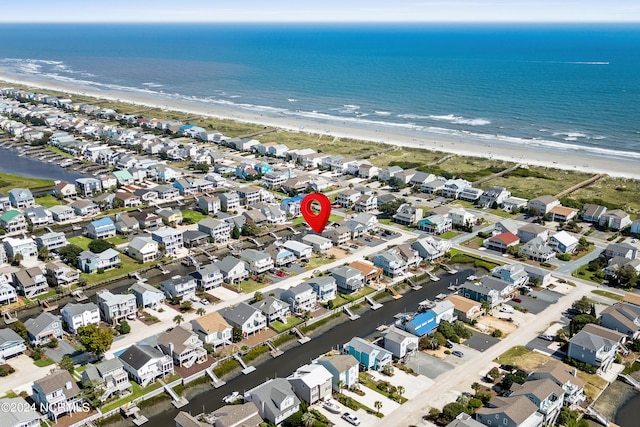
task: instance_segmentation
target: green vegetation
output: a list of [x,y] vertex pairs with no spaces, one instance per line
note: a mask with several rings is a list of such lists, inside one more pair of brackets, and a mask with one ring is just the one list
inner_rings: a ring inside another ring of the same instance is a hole
[[604,297],[618,301],[622,300],[623,296],[619,294],[603,290],[597,289],[599,290],[595,290],[591,291],[591,293]]
[[49,366],[55,364],[55,362],[53,359],[49,358],[42,358],[38,360],[34,360],[34,364],[38,367],[44,367]]
[[105,240],[113,244],[113,245],[117,245],[130,242],[129,241],[129,239],[127,237],[119,235],[116,235],[116,236],[105,239],[103,240]]
[[[292,221],[293,226],[294,226],[305,223],[306,221],[303,216],[299,216]],[[335,222],[344,219],[342,216],[331,214],[328,221],[331,222]]]
[[285,331],[298,325],[304,321],[298,317],[292,316],[288,316],[286,320],[288,320],[286,324],[279,321],[274,321],[270,323],[269,327],[278,333],[281,333]]
[[281,345],[296,338],[296,335],[292,333],[287,333],[289,334],[284,334],[277,337],[272,340],[272,344],[277,348]]
[[248,279],[242,282],[241,282],[239,286],[243,293],[248,294],[252,294],[256,291],[266,286],[268,284],[266,283],[260,283],[252,279]]
[[245,362],[246,363],[250,362],[254,360],[259,356],[268,352],[270,348],[266,345],[259,345],[250,349],[246,354],[242,356],[242,358]]
[[439,236],[438,237],[442,239],[450,239],[460,234],[460,232],[454,231],[448,231]]
[[339,393],[335,397],[340,403],[349,408],[355,411],[362,409],[368,413],[375,415],[381,418],[382,414],[366,406],[352,398]]
[[304,263],[304,269],[305,271],[309,271],[314,270],[321,266],[332,262],[336,260],[321,256],[313,255],[305,265]]
[[591,174],[532,166],[525,168],[519,168],[501,177],[495,178],[479,185],[483,189],[494,185],[503,186],[509,189],[513,196],[529,199],[543,195],[555,195],[568,188],[591,177]]
[[213,368],[213,371],[216,376],[220,377],[240,367],[240,363],[236,359],[232,358],[228,358]]
[[194,211],[195,210],[185,209],[187,210],[182,210],[183,221],[186,223],[190,223],[194,224],[199,222],[201,220],[206,217],[206,215],[200,212]]
[[497,266],[505,264],[493,260],[481,257],[465,252],[455,249],[451,249],[449,253],[450,255],[449,263],[458,263],[462,264],[469,263],[473,264],[477,268],[482,268],[488,271]]
[[113,401],[104,405],[100,409],[102,413],[107,412],[131,401],[144,395],[145,394],[162,387],[162,383],[158,381],[144,388],[139,385],[133,381],[131,381],[132,387],[132,393],[124,398]]
[[39,196],[35,198],[35,202],[38,204],[48,208],[53,206],[66,204],[66,202],[58,200],[57,198],[52,195],[42,195],[44,196]]
[[74,156],[61,150],[61,149],[49,145],[45,145],[44,148],[45,148],[64,157],[69,158],[75,158]]
[[586,264],[588,265],[583,265],[573,272],[572,275],[574,277],[584,279],[601,285],[604,281],[604,272],[601,270],[593,270],[590,264]]
[[130,273],[151,265],[155,264],[155,262],[145,264],[141,264],[129,257],[121,254],[120,257],[121,263],[120,267],[104,271],[102,274],[94,273],[81,273],[81,278],[85,278],[88,284],[92,284],[100,281],[113,279],[118,277],[127,275]]
[[84,236],[75,236],[67,239],[69,243],[77,246],[83,249],[84,250],[89,250],[89,244],[93,240]]
[[337,312],[323,319],[313,323],[312,324],[303,326],[299,328],[301,332],[306,333],[318,328],[319,327],[325,324],[330,321],[339,317],[344,313],[341,312]]
[[6,194],[10,190],[14,188],[23,188],[36,189],[49,187],[53,186],[53,180],[39,179],[4,173],[0,173],[0,192]]
[[496,363],[516,366],[527,371],[532,371],[545,362],[550,359],[550,357],[540,353],[534,352],[525,348],[524,346],[515,346],[505,352],[494,360]]

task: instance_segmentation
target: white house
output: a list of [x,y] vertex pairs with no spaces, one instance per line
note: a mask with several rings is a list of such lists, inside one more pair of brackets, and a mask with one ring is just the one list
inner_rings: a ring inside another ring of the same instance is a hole
[[99,308],[96,304],[92,303],[81,304],[69,303],[62,308],[60,312],[64,323],[68,331],[74,334],[78,332],[78,328],[92,324],[99,324],[100,320]]

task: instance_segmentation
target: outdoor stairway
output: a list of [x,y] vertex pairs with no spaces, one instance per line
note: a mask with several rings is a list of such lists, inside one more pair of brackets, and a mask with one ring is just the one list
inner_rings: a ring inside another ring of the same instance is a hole
[[397,292],[392,286],[387,286],[386,289],[392,296],[394,299],[398,299],[402,297],[402,295]]
[[370,304],[371,304],[371,308],[372,310],[376,310],[382,307],[384,305],[373,300],[370,296],[365,296],[365,300]]
[[271,341],[269,340],[268,340],[264,343],[266,343],[270,350],[270,353],[273,358],[275,358],[283,354],[284,352],[275,347]]
[[77,291],[73,291],[71,294],[75,299],[77,302],[81,302],[87,300],[88,298],[83,292],[82,290],[75,290]]
[[58,305],[50,305],[47,301],[43,301],[41,302],[42,310],[45,312],[49,312],[57,309],[58,307]]
[[16,311],[12,313],[6,310],[2,312],[4,322],[7,325],[17,322],[19,320],[16,315]]
[[226,381],[224,381],[218,378],[213,372],[212,367],[210,367],[205,369],[205,371],[212,380],[212,384],[214,388],[218,388],[226,384]]
[[433,272],[428,271],[427,274],[429,276],[430,280],[435,282],[440,280],[440,278],[432,273]]
[[626,382],[631,385],[638,391],[640,391],[640,382],[639,382],[632,377],[626,374],[621,373],[617,375],[624,380]]
[[298,342],[301,344],[303,344],[311,340],[310,339],[310,338],[305,336],[297,327],[295,327],[290,330],[293,332],[299,337]]
[[178,395],[170,386],[166,385],[165,384],[164,389],[172,398],[172,403],[176,408],[180,408],[188,404],[189,403],[187,399],[183,397]]
[[416,291],[422,289],[422,286],[417,284],[411,279],[407,279],[407,282],[412,289],[412,290]]
[[446,272],[450,274],[454,274],[457,273],[457,270],[454,269],[447,265],[443,263],[440,264],[440,265]]
[[236,353],[232,356],[240,363],[243,368],[242,373],[246,375],[256,370],[256,368],[252,366],[247,366],[238,353]]
[[351,312],[348,307],[345,306],[343,309],[344,312],[348,315],[350,320],[356,320],[361,317],[360,316]]

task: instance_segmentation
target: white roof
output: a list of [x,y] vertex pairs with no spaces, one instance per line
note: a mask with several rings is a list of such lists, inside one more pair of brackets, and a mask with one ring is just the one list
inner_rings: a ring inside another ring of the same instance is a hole
[[303,251],[312,249],[312,247],[306,244],[293,240],[289,240],[283,243],[283,247],[294,251],[301,252]]
[[324,366],[316,364],[308,364],[302,366],[289,376],[287,379],[299,379],[309,386],[309,388],[313,388],[332,380],[332,375]]
[[563,230],[559,232],[552,236],[552,237],[560,243],[567,247],[572,245],[578,242],[578,239],[571,235],[567,232]]

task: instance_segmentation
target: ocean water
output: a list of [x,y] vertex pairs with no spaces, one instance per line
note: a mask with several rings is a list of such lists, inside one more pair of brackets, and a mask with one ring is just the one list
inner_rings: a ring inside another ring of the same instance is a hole
[[174,99],[257,112],[266,116],[299,117],[321,123],[329,129],[332,123],[401,131],[425,139],[434,134],[477,140],[479,144],[496,139],[508,144],[535,144],[545,147],[579,146],[586,153],[640,156],[640,25],[305,25],[277,24],[83,25],[15,25],[0,25],[0,70],[19,76],[35,76],[98,89],[116,89],[159,96],[168,104]]

